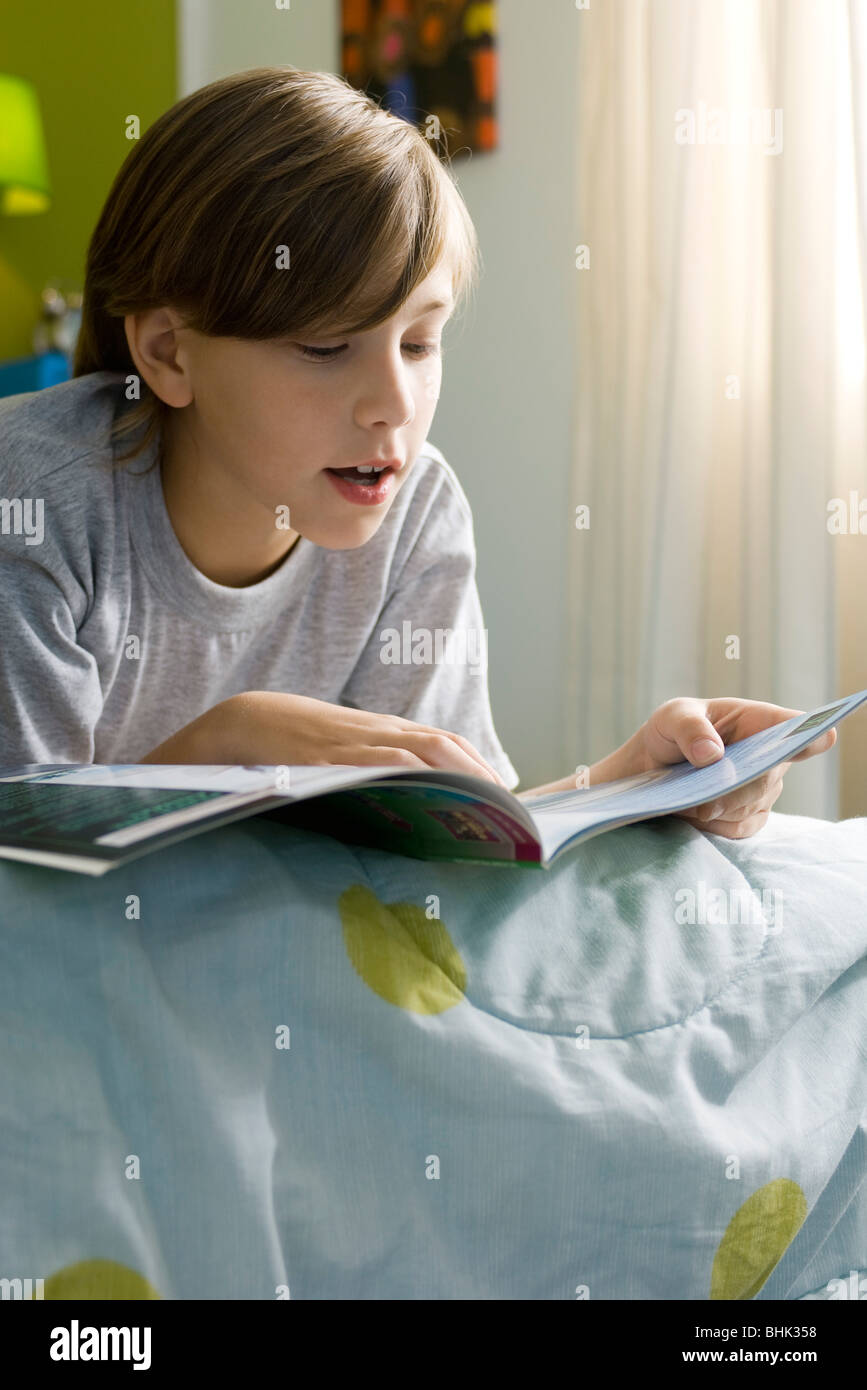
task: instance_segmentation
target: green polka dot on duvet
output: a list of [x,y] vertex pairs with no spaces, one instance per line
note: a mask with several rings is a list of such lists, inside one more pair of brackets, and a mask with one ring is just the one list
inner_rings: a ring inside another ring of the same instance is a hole
[[717,1250],[713,1265],[710,1300],[750,1300],[759,1292],[791,1243],[806,1218],[807,1202],[801,1187],[791,1179],[777,1178],[758,1189],[738,1208],[728,1225]]
[[345,890],[338,899],[346,952],[355,970],[368,987],[389,1003],[417,1014],[439,1014],[463,1001],[466,976],[464,964],[444,924],[438,918],[428,918],[420,907],[407,901],[383,903],[367,886],[356,884]]

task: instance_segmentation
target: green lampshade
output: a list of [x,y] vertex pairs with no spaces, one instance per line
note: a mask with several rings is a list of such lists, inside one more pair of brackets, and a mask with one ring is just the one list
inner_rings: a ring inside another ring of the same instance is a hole
[[30,82],[15,76],[0,73],[0,215],[24,215],[46,211],[50,205],[50,186],[40,113],[35,89]]

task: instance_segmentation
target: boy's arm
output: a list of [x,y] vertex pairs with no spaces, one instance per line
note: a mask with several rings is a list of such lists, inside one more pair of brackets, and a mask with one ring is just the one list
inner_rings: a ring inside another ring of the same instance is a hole
[[234,755],[240,750],[235,746],[237,739],[232,737],[234,727],[231,716],[230,701],[226,700],[208,710],[170,736],[138,761],[144,764],[246,764],[248,759]]
[[332,704],[309,697],[273,691],[248,691],[233,696],[213,707],[155,748],[140,761],[146,763],[198,762],[243,765],[391,765],[412,768],[441,768],[503,783],[501,778],[468,741],[449,733],[401,718]]
[[[3,534],[0,538],[0,591],[2,595],[2,640],[0,644],[0,763],[13,766],[26,763],[93,762],[94,731],[103,703],[96,658],[78,643],[77,627],[86,609],[87,596],[57,560],[47,536],[42,545],[28,546],[22,536]],[[66,575],[63,585],[54,574]]]

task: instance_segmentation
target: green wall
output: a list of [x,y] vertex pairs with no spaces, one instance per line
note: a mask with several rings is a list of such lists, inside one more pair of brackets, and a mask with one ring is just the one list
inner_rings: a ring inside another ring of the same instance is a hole
[[142,131],[176,99],[175,0],[0,0],[0,70],[29,79],[36,87],[42,113],[52,189],[52,205],[47,213],[20,218],[0,217],[0,361],[30,354],[33,328],[39,314],[39,296],[44,283],[56,277],[82,288],[87,244],[112,180],[131,146],[125,135],[125,117],[138,115]]

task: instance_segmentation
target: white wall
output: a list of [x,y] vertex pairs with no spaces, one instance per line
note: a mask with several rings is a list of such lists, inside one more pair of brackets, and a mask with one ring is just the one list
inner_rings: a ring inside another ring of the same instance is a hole
[[[565,711],[567,547],[572,539],[569,492],[572,440],[572,388],[577,368],[573,335],[574,247],[581,238],[574,224],[573,140],[578,39],[583,16],[569,0],[500,0],[500,150],[454,164],[481,241],[485,272],[474,303],[447,340],[443,391],[430,437],[446,454],[461,479],[474,511],[479,559],[478,580],[489,638],[491,700],[498,734],[521,775],[524,787],[570,773],[579,758],[567,739]],[[292,0],[290,10],[278,10],[270,0],[179,0],[180,96],[228,72],[283,61],[303,68],[338,71],[338,0]]]

